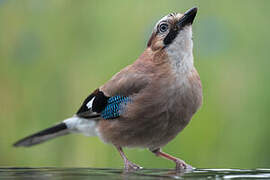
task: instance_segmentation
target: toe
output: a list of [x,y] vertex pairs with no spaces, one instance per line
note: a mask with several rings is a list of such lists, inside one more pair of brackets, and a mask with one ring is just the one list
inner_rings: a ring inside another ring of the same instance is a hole
[[192,169],[194,168],[190,165],[179,159],[179,160],[176,161],[176,170],[183,170],[188,169]]
[[125,170],[129,170],[127,171],[134,170],[139,170],[143,168],[131,162],[126,162],[125,165]]

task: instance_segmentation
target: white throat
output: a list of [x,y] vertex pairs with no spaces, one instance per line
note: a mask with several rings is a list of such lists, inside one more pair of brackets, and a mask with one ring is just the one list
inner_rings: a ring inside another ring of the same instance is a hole
[[180,31],[178,35],[174,40],[169,46],[166,50],[172,67],[172,69],[175,73],[180,74],[185,74],[189,72],[190,72],[193,67],[193,54],[192,50],[193,50],[192,34],[191,27],[187,27]]

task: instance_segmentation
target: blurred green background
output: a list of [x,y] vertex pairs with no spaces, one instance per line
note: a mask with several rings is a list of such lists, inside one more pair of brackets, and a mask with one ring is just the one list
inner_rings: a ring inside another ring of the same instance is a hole
[[[155,22],[163,16],[171,12],[183,12],[194,6],[198,6],[199,10],[193,27],[195,64],[200,74],[203,85],[204,95],[204,102],[202,107],[185,130],[164,148],[165,151],[182,158],[195,167],[208,168],[245,168],[270,167],[269,144],[270,110],[269,56],[270,0],[222,1],[206,0],[202,1],[164,0],[141,1],[103,1],[99,0],[91,1],[83,0],[77,1],[65,0],[28,0],[24,1],[8,0],[0,0],[0,158],[0,166],[22,166],[113,167],[117,168],[122,167],[122,161],[116,150],[112,146],[104,144],[96,137],[85,137],[81,135],[71,135],[53,140],[41,145],[30,148],[13,148],[12,143],[20,138],[47,127],[74,114],[88,94],[109,79],[115,73],[135,60],[145,48]],[[174,167],[173,163],[156,157],[146,150],[134,149],[125,149],[129,159],[145,167],[161,168]]]

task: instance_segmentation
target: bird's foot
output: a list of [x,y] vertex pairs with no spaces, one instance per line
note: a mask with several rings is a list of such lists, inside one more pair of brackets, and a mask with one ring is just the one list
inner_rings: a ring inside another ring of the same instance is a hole
[[190,170],[194,169],[192,166],[186,163],[182,160],[180,159],[178,159],[175,161],[176,165],[176,171],[186,170]]
[[125,169],[126,171],[130,171],[139,170],[143,168],[129,161],[126,161],[125,164]]

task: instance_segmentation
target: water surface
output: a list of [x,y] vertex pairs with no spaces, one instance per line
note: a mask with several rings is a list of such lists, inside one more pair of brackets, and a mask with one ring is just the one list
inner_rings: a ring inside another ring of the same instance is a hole
[[145,169],[137,171],[130,172],[126,172],[121,169],[111,169],[89,168],[56,168],[52,167],[32,168],[7,167],[3,168],[3,166],[0,170],[0,179],[60,179],[65,179],[88,180],[86,179],[97,180],[109,179],[116,180],[144,180],[142,179],[148,180],[183,179],[219,179],[217,180],[224,179],[270,179],[270,169],[240,170],[242,169],[198,169],[190,171],[181,172],[177,172],[171,169]]

